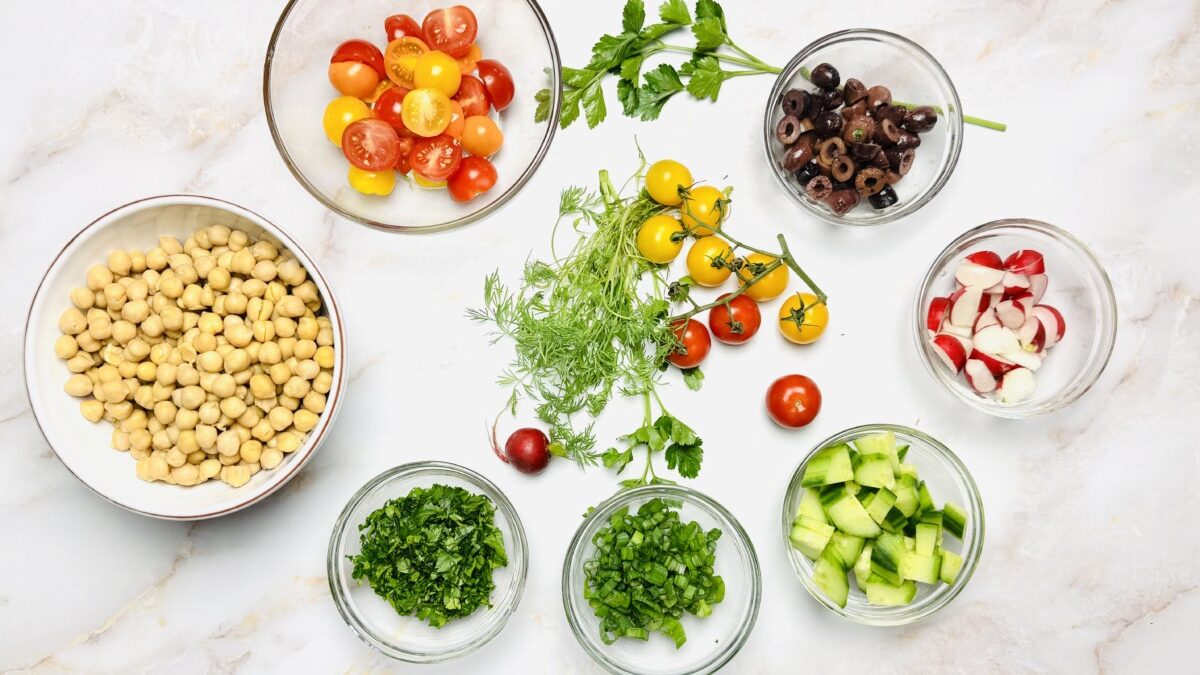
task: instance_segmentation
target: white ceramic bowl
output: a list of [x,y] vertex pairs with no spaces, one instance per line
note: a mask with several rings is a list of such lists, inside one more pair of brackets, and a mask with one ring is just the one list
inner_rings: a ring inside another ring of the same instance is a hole
[[[69,240],[50,266],[36,292],[27,318],[24,346],[24,366],[27,392],[36,421],[50,446],[71,473],[104,499],[133,512],[169,520],[197,520],[220,516],[245,508],[269,496],[299,472],[328,434],[338,410],[345,388],[346,341],[339,307],[324,277],[307,253],[283,231],[259,215],[234,204],[217,199],[191,195],[164,195],[131,202],[102,215]],[[139,480],[129,454],[110,448],[112,427],[108,422],[91,423],[81,416],[78,399],[65,393],[62,387],[69,375],[64,362],[56,357],[52,344],[59,335],[58,316],[70,305],[69,290],[84,283],[87,268],[104,261],[114,248],[152,248],[160,235],[174,235],[182,240],[204,225],[221,224],[242,229],[257,238],[265,237],[288,249],[302,264],[317,287],[335,335],[336,357],[326,408],[300,448],[287,456],[276,469],[260,471],[239,489],[214,480],[192,488]]]

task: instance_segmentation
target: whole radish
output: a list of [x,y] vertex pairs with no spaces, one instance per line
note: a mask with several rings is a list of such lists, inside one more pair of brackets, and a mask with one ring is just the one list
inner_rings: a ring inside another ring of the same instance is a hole
[[494,425],[492,435],[492,445],[494,453],[503,461],[510,464],[520,472],[532,475],[539,473],[546,468],[555,449],[550,442],[547,436],[541,430],[534,428],[522,428],[515,431],[508,438],[502,450],[496,439]]

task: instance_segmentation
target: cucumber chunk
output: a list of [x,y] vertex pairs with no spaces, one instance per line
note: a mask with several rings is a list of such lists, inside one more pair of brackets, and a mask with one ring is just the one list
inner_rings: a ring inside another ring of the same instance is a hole
[[960,540],[962,540],[966,525],[967,516],[964,510],[960,507],[952,502],[946,502],[943,506],[943,525],[948,532]]
[[885,606],[895,606],[908,604],[914,599],[917,591],[915,583],[911,581],[906,581],[900,584],[892,584],[877,575],[867,580],[864,591],[869,604]]
[[865,540],[863,537],[858,537],[840,532],[834,532],[828,545],[834,552],[844,568],[849,569],[853,567],[857,561],[864,546]]
[[895,500],[894,507],[906,517],[912,517],[918,510],[918,494],[915,488],[910,485],[899,484],[894,491],[895,495]]
[[803,516],[819,520],[822,522],[828,522],[823,508],[820,501],[819,494],[815,489],[807,488],[804,492],[796,514],[797,519]]
[[824,488],[821,494],[821,501],[830,520],[838,529],[847,534],[860,537],[877,537],[881,531],[879,527],[856,498],[848,494],[841,485]]
[[856,448],[862,455],[883,454],[889,457],[894,472],[898,470],[900,462],[897,453],[895,434],[889,431],[881,433],[865,435],[854,440]]
[[828,544],[835,533],[834,527],[821,520],[813,519],[802,515],[792,526],[789,536],[790,544],[811,560],[816,560]]
[[891,489],[895,487],[896,482],[890,459],[886,454],[864,455],[855,470],[855,480],[858,484],[870,487]]
[[865,590],[865,585],[871,574],[871,556],[874,545],[874,541],[866,541],[853,569],[858,586],[860,590]]
[[941,550],[942,563],[940,568],[939,577],[942,582],[950,585],[954,584],[963,565],[963,559],[957,554],[949,551]]
[[923,481],[918,484],[918,496],[919,510],[923,512],[935,510],[935,506],[931,496],[925,483]]
[[899,575],[904,579],[923,583],[934,584],[938,582],[942,559],[940,555],[928,556],[922,556],[912,550],[902,555],[900,563]]
[[908,525],[908,519],[897,509],[893,507],[887,514],[880,526],[885,531],[896,533],[901,533],[905,531]]
[[832,551],[826,550],[819,557],[814,567],[812,581],[832,600],[840,607],[845,607],[849,592],[849,585],[847,572],[841,565]]
[[876,524],[882,524],[887,516],[896,500],[896,495],[886,488],[881,488],[875,495],[870,504],[865,507],[867,512]]
[[904,462],[910,446],[907,444],[899,447],[896,452],[897,458],[900,462]]
[[854,478],[849,446],[845,444],[839,444],[831,447],[824,448],[814,454],[807,464],[801,482],[802,487],[815,487],[848,481]]
[[901,558],[906,551],[902,537],[892,533],[882,533],[875,541],[871,559],[872,563],[893,574],[898,573]]
[[915,552],[920,555],[925,556],[932,556],[937,546],[938,534],[941,528],[937,525],[923,522],[919,522],[916,526],[915,545]]

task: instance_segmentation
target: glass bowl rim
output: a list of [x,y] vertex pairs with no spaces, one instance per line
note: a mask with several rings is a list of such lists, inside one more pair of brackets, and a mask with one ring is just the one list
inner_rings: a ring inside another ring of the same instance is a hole
[[[925,369],[935,381],[961,401],[974,409],[996,417],[1011,419],[1023,419],[1051,414],[1068,407],[1092,388],[1106,369],[1115,346],[1119,320],[1114,289],[1110,277],[1096,255],[1085,243],[1063,228],[1044,221],[1027,218],[1014,217],[995,220],[970,228],[951,241],[932,261],[924,276],[914,301],[914,343]],[[1096,276],[1104,297],[1097,303],[1101,313],[1111,317],[1111,326],[1108,332],[1095,336],[1106,341],[1103,350],[1083,365],[1084,370],[1095,366],[1095,373],[1085,382],[1063,392],[1043,405],[1028,408],[1017,405],[1010,406],[968,395],[951,383],[950,379],[931,359],[926,347],[926,328],[924,320],[924,298],[930,292],[936,275],[958,252],[958,248],[989,233],[1007,227],[1023,228],[1042,234],[1082,255],[1090,264],[1088,276]]]
[[[848,620],[865,625],[885,627],[906,625],[927,618],[950,604],[966,587],[975,571],[982,554],[986,530],[985,512],[978,486],[962,460],[947,446],[925,432],[903,425],[884,423],[869,423],[844,429],[816,443],[796,467],[784,494],[781,509],[783,542],[790,566],[808,593],[822,605]],[[866,434],[880,431],[890,431],[920,440],[966,486],[966,505],[974,532],[970,548],[963,551],[963,566],[954,584],[947,586],[948,590],[934,602],[909,612],[902,611],[908,606],[898,607],[895,616],[876,617],[864,615],[852,609],[838,607],[812,581],[810,573],[801,566],[789,541],[790,530],[795,514],[788,511],[791,498],[799,489],[805,466],[818,451],[833,443],[849,441]]]
[[743,648],[755,625],[760,610],[762,591],[761,567],[752,540],[734,515],[711,497],[691,487],[673,484],[644,485],[621,490],[598,504],[583,520],[572,537],[564,559],[562,577],[562,591],[564,607],[568,622],[577,641],[599,666],[611,673],[619,675],[629,673],[606,656],[598,639],[590,635],[576,619],[573,608],[583,600],[571,594],[572,560],[579,558],[591,539],[583,537],[593,524],[613,511],[644,497],[648,499],[659,497],[676,499],[714,513],[729,524],[729,528],[722,527],[723,536],[729,535],[744,548],[749,560],[748,570],[750,579],[750,605],[728,646],[720,650],[709,660],[688,671],[679,671],[681,675],[692,675],[712,673],[727,665]]
[[[474,652],[489,642],[502,631],[520,603],[526,583],[528,570],[528,543],[523,525],[516,510],[506,496],[495,484],[479,473],[464,466],[448,462],[427,460],[407,463],[386,469],[369,480],[352,495],[337,517],[331,533],[326,556],[327,579],[336,608],[346,625],[365,643],[377,652],[394,659],[412,663],[436,663],[456,659]],[[501,612],[502,616],[493,629],[479,634],[459,649],[447,651],[411,651],[375,634],[366,624],[344,596],[340,582],[345,576],[339,551],[349,534],[353,534],[350,517],[362,502],[383,484],[393,479],[425,475],[432,476],[452,476],[472,484],[488,497],[509,522],[514,540],[518,544],[519,556],[508,550],[513,568],[513,602],[507,607],[495,606],[486,611]]]
[[449,221],[423,226],[396,225],[376,221],[344,208],[325,196],[308,178],[293,161],[276,123],[270,88],[272,68],[277,42],[290,15],[298,3],[312,0],[288,0],[275,24],[268,43],[263,66],[262,91],[266,121],[274,146],[291,174],[307,192],[326,208],[348,220],[383,232],[415,234],[430,233],[456,229],[482,219],[497,211],[518,194],[531,179],[544,160],[558,129],[562,97],[561,62],[557,41],[549,21],[537,0],[524,0],[540,25],[551,54],[549,116],[545,121],[547,129],[532,159],[514,183],[493,201],[472,212]]
[[[885,30],[870,28],[849,28],[829,33],[811,42],[794,55],[782,69],[771,89],[764,112],[764,152],[776,183],[792,201],[806,212],[830,224],[851,227],[869,227],[888,224],[913,214],[934,199],[942,190],[955,170],[960,157],[964,134],[961,101],[952,79],[938,60],[920,45],[905,36]],[[773,155],[774,134],[772,120],[777,102],[802,63],[821,50],[833,44],[847,40],[880,38],[885,42],[895,42],[912,51],[919,57],[925,60],[947,89],[952,108],[941,118],[951,120],[952,128],[948,133],[951,145],[949,156],[939,169],[924,196],[914,202],[907,210],[899,209],[870,222],[853,222],[836,216],[827,210],[811,205],[791,187]]]

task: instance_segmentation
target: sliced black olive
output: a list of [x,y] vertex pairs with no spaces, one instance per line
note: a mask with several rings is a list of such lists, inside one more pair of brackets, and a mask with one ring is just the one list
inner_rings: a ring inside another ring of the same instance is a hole
[[842,132],[842,138],[849,143],[864,143],[871,142],[876,128],[876,122],[871,118],[864,115],[852,119],[847,122]]
[[880,150],[870,162],[871,166],[885,170],[889,169],[889,162],[884,151]]
[[930,130],[935,126],[937,119],[937,113],[931,106],[920,106],[906,112],[903,122],[905,128],[910,131],[916,133],[923,133]]
[[841,106],[844,100],[842,92],[837,89],[827,89],[822,91],[822,105],[825,110],[834,110]]
[[791,89],[783,96],[782,103],[782,108],[785,115],[791,115],[798,118],[802,118],[808,115],[808,106],[809,94],[803,90],[797,89]]
[[906,111],[905,109],[888,104],[886,104],[874,109],[874,117],[879,121],[886,119],[891,119],[898,127],[902,124]]
[[814,121],[814,129],[819,137],[826,138],[837,135],[841,131],[843,124],[843,118],[837,113],[832,111],[828,111],[820,114]]
[[805,188],[807,196],[812,199],[818,201],[824,200],[832,192],[832,183],[828,177],[818,175],[809,180]]
[[826,202],[829,206],[835,215],[843,215],[855,207],[859,201],[859,194],[853,189],[843,189],[832,191],[827,197]]
[[837,88],[840,83],[840,76],[836,68],[827,63],[821,63],[813,69],[809,78],[812,83],[823,89],[828,89]]
[[861,100],[851,105],[847,105],[840,110],[840,113],[846,121],[869,114],[865,100]]
[[892,96],[890,90],[886,87],[879,85],[870,87],[867,91],[867,104],[869,108],[877,108],[883,105],[892,103]]
[[883,119],[878,123],[874,136],[874,140],[885,147],[893,146],[897,144],[902,134],[909,133],[902,130],[890,119]]
[[843,90],[844,101],[846,105],[852,105],[866,98],[867,94],[867,90],[863,82],[855,78],[850,78],[846,80]]
[[800,185],[806,185],[813,178],[820,175],[819,166],[815,160],[806,164],[794,173],[794,175]]
[[830,167],[831,171],[831,177],[838,182],[845,182],[849,181],[854,177],[856,169],[855,161],[847,154],[842,154],[834,160]]
[[868,197],[868,200],[873,208],[878,209],[883,209],[898,203],[898,197],[893,187],[889,184],[884,186],[880,191]]
[[833,191],[844,190],[854,190],[855,187],[853,182],[844,181],[840,182],[836,181],[833,184]]
[[814,159],[814,138],[812,134],[806,133],[798,136],[797,140],[789,146],[784,155],[783,162],[783,167],[786,171],[793,172],[797,171]]
[[887,186],[885,172],[881,169],[872,167],[868,167],[859,171],[855,178],[855,187],[862,196],[874,195]]
[[867,164],[872,160],[880,153],[882,149],[880,145],[873,143],[853,143],[849,146],[852,157],[860,164]]
[[900,176],[905,175],[909,170],[915,157],[915,151],[911,148],[903,149],[890,148],[884,151],[888,161],[890,171],[894,172]]
[[888,184],[892,185],[899,182],[903,177],[898,173],[889,169],[885,174],[885,179]]
[[847,151],[846,144],[840,137],[832,137],[821,142],[817,148],[817,157],[819,164],[828,168],[832,167],[835,160]]
[[776,129],[776,135],[778,142],[789,145],[795,142],[803,131],[800,120],[794,116],[790,115],[785,115],[778,123]]
[[920,137],[916,134],[906,130],[901,130],[895,145],[898,149],[903,149],[916,148],[921,144]]

